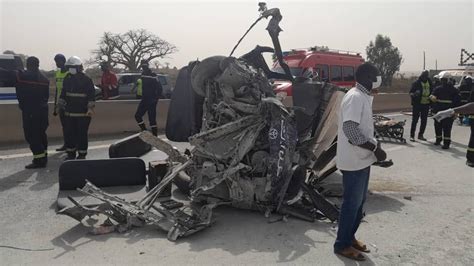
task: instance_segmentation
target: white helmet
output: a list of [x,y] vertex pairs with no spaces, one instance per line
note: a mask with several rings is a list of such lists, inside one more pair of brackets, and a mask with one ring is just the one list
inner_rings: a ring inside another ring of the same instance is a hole
[[446,71],[442,71],[444,72],[439,73],[439,79],[447,79],[451,77],[452,77],[450,73]]
[[81,66],[82,64],[82,60],[77,56],[73,56],[68,59],[67,60],[65,64],[67,66]]

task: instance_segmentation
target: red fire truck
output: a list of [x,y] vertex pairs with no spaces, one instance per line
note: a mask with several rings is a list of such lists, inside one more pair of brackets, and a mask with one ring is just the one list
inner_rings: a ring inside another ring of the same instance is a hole
[[[304,72],[311,68],[313,69],[313,73],[317,74],[317,80],[332,83],[342,87],[353,87],[355,84],[355,69],[364,62],[364,60],[359,53],[353,52],[330,49],[326,47],[320,47],[316,46],[308,49],[295,49],[283,53],[284,59],[288,65],[293,76],[302,76]],[[291,83],[284,81],[275,81],[275,93],[285,93],[286,91],[287,96],[291,96]],[[277,62],[273,66],[273,71],[284,73],[283,71]]]

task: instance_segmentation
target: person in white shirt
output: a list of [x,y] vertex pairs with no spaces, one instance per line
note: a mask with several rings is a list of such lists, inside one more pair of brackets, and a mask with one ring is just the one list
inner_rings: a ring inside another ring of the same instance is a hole
[[370,63],[364,63],[357,68],[356,73],[356,86],[349,90],[344,97],[341,104],[338,125],[338,136],[336,162],[338,169],[343,173],[343,201],[340,212],[338,232],[334,247],[334,253],[356,260],[366,260],[360,252],[370,252],[366,245],[356,239],[355,234],[361,221],[363,214],[363,207],[366,197],[370,172],[370,166],[377,161],[384,161],[386,158],[386,154],[374,137],[374,124],[372,112],[372,105],[373,97],[370,92],[381,85],[381,80],[378,69]]

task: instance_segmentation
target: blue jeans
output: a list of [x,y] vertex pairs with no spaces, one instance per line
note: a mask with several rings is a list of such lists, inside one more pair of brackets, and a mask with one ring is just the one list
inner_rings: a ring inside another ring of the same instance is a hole
[[366,197],[370,173],[370,165],[369,167],[355,171],[341,171],[343,174],[343,201],[340,212],[339,223],[336,241],[334,245],[334,250],[339,251],[351,246],[354,239],[355,239],[355,234],[363,217],[363,207]]

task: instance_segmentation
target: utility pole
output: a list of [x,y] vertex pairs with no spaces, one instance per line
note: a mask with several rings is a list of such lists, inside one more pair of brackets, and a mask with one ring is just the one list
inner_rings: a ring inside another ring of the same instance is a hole
[[437,58],[435,61],[435,69],[438,70],[437,63]]
[[426,61],[425,58],[426,60],[425,55],[425,51],[423,51],[423,70],[427,69],[424,67],[426,67],[426,63],[425,65]]

